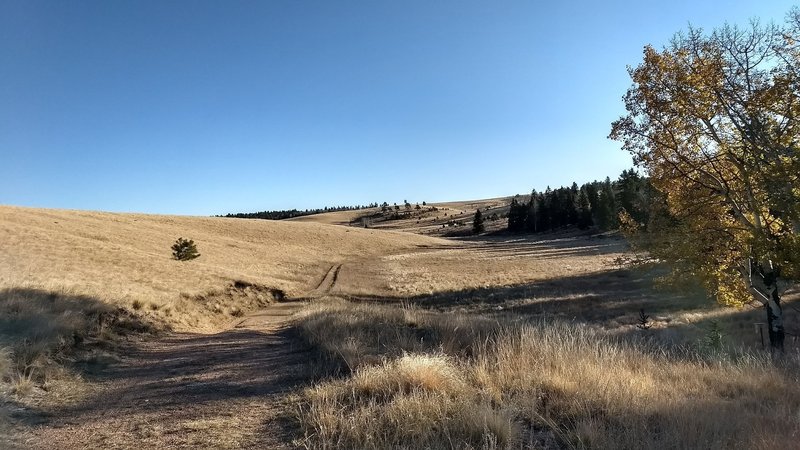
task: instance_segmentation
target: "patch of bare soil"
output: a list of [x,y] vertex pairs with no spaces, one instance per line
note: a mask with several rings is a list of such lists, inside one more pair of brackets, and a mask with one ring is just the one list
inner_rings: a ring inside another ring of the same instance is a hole
[[141,342],[124,352],[119,362],[102,371],[102,376],[91,380],[96,383],[96,392],[79,405],[42,412],[22,435],[20,442],[23,448],[285,448],[291,440],[290,424],[283,416],[287,408],[283,395],[293,387],[307,380],[304,361],[308,354],[287,326],[289,316],[301,307],[301,302],[286,301],[269,305],[264,310],[240,320],[232,329],[216,334],[171,333],[160,339]]

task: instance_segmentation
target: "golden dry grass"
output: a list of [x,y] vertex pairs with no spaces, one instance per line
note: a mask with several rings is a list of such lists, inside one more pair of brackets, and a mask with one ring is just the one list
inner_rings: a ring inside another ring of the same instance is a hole
[[[447,245],[446,241],[402,233],[391,233],[307,223],[196,217],[164,216],[38,209],[2,206],[0,210],[0,289],[29,288],[47,291],[67,290],[75,294],[92,297],[101,302],[130,309],[137,307],[140,314],[168,324],[179,330],[212,331],[230,322],[231,314],[208,314],[209,306],[198,297],[221,295],[237,280],[272,289],[280,289],[290,296],[301,295],[311,289],[331,265],[349,260],[408,251],[421,245]],[[192,238],[197,244],[201,257],[188,263],[172,260],[170,247],[178,237]],[[218,305],[218,310],[227,312],[230,307],[254,307],[244,300],[242,305],[230,304]]]
[[[211,332],[227,327],[237,318],[284,295],[299,296],[313,288],[332,264],[354,259],[403,252],[422,245],[447,245],[445,241],[408,234],[355,229],[309,223],[291,223],[271,221],[54,210],[0,206],[0,395],[0,405],[10,398],[28,405],[44,395],[54,401],[67,402],[65,390],[79,393],[75,378],[58,363],[73,346],[85,340],[108,342],[118,334],[168,327],[178,331]],[[202,257],[183,263],[172,259],[170,247],[178,237],[192,238],[197,244]]]
[[619,339],[593,327],[561,322],[527,321],[507,316],[491,322],[486,317],[424,311],[404,306],[319,304],[299,321],[306,337],[330,357],[345,360],[352,371],[345,377],[322,382],[302,393],[298,417],[305,430],[305,438],[298,443],[309,448],[565,448],[663,449],[728,448],[791,448],[800,433],[800,393],[796,363],[783,368],[773,366],[766,358],[750,354],[705,356],[686,348],[662,346],[634,339]]
[[[313,448],[788,448],[797,436],[800,405],[796,372],[773,367],[762,357],[731,358],[697,351],[711,318],[720,321],[733,344],[753,347],[752,322],[760,319],[760,310],[747,313],[715,307],[700,296],[655,290],[648,275],[615,268],[615,261],[626,254],[626,243],[615,237],[594,238],[567,233],[535,237],[489,236],[452,241],[392,231],[336,226],[335,213],[288,222],[103,213],[0,207],[0,402],[27,391],[31,399],[46,385],[50,392],[80,392],[80,386],[51,362],[60,350],[80,340],[101,340],[125,332],[163,326],[190,331],[215,331],[273,300],[279,291],[298,297],[312,290],[333,265],[343,264],[328,299],[314,304],[296,320],[303,337],[318,350],[318,372],[337,375],[301,392],[297,414],[305,435],[297,444]],[[202,257],[190,262],[172,261],[169,247],[177,237],[194,238]],[[653,315],[653,329],[640,333],[634,325],[640,307]],[[200,420],[183,423],[186,433],[220,426]],[[418,231],[414,222],[390,224]],[[0,431],[5,426],[0,404]],[[24,330],[41,330],[34,337]]]
[[628,246],[619,238],[592,239],[584,237],[550,235],[544,239],[517,236],[489,237],[456,241],[459,245],[437,246],[425,249],[382,256],[376,259],[348,264],[341,271],[337,285],[337,292],[354,295],[367,295],[397,298],[431,295],[438,293],[518,285],[546,280],[589,275],[604,272],[613,266],[616,259],[625,254]]

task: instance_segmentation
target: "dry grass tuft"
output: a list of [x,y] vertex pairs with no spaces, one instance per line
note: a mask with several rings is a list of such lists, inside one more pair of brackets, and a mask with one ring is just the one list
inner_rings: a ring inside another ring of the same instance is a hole
[[406,354],[399,358],[385,362],[378,366],[367,366],[357,371],[351,380],[354,395],[371,399],[390,398],[398,394],[409,393],[413,391],[436,392],[451,395],[463,390],[464,382],[459,370],[451,359],[443,355],[417,354]]
[[483,341],[498,329],[499,323],[489,318],[472,317],[468,320],[465,316],[457,314],[443,315],[407,306],[403,307],[359,304],[350,303],[340,299],[316,302],[299,315],[299,325],[306,340],[313,346],[321,350],[320,355],[326,371],[354,370],[365,365],[381,363],[385,356],[399,357],[406,353],[441,352],[452,355],[467,356],[471,353],[475,343]]
[[0,382],[7,380],[11,377],[12,373],[12,369],[14,365],[12,359],[12,351],[8,348],[4,347],[0,347]]
[[[301,444],[309,448],[507,448],[519,446],[585,448],[787,448],[800,435],[800,395],[796,363],[789,368],[774,367],[766,358],[746,354],[706,357],[681,347],[668,347],[631,339],[615,338],[598,329],[572,323],[502,321],[489,328],[485,318],[385,306],[345,305],[317,305],[299,321],[301,330],[329,356],[357,362],[349,377],[322,382],[304,392],[298,417],[307,435]],[[410,330],[426,330],[427,342],[410,339]],[[473,339],[466,347],[445,346],[446,342],[463,342]]]
[[462,370],[452,358],[442,355],[408,354],[377,366],[369,366],[359,369],[349,379],[322,384],[305,390],[306,407],[300,409],[300,417],[310,433],[302,444],[310,448],[334,447],[339,448],[437,448],[447,442],[457,443],[456,448],[484,447],[487,442],[502,448],[516,441],[519,435],[518,427],[511,416],[484,403],[466,383]]

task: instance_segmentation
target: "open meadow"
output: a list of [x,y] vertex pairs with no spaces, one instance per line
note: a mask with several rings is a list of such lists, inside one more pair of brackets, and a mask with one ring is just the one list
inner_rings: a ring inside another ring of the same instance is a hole
[[108,1],[0,0],[0,450],[54,449],[557,450],[800,450],[800,7],[781,2],[552,2]]
[[[370,211],[347,211],[279,221],[144,215],[0,207],[0,446],[15,448],[358,448],[795,448],[800,430],[800,390],[794,341],[787,342],[788,356],[776,364],[762,348],[763,309],[719,307],[696,286],[669,287],[659,282],[665,266],[631,266],[629,246],[618,233],[591,234],[570,229],[530,236],[495,233],[473,237],[433,237],[412,218],[365,227],[356,220]],[[195,240],[201,257],[183,262],[171,259],[170,246],[179,236]],[[496,200],[435,205],[439,212],[504,206]],[[789,292],[786,308],[787,327],[797,329],[796,291]]]

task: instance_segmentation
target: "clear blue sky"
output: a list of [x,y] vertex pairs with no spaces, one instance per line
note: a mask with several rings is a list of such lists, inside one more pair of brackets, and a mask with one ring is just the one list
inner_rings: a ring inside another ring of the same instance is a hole
[[726,21],[745,24],[751,16],[781,21],[792,1],[552,1],[332,1],[279,0],[265,1],[74,1],[0,0],[0,204],[102,210],[206,215],[219,213],[376,202],[439,201],[494,197],[617,175],[632,163],[617,143],[606,139],[612,121],[623,112],[621,98],[630,83],[625,66],[639,64],[645,43],[660,46],[689,23],[709,29]]

